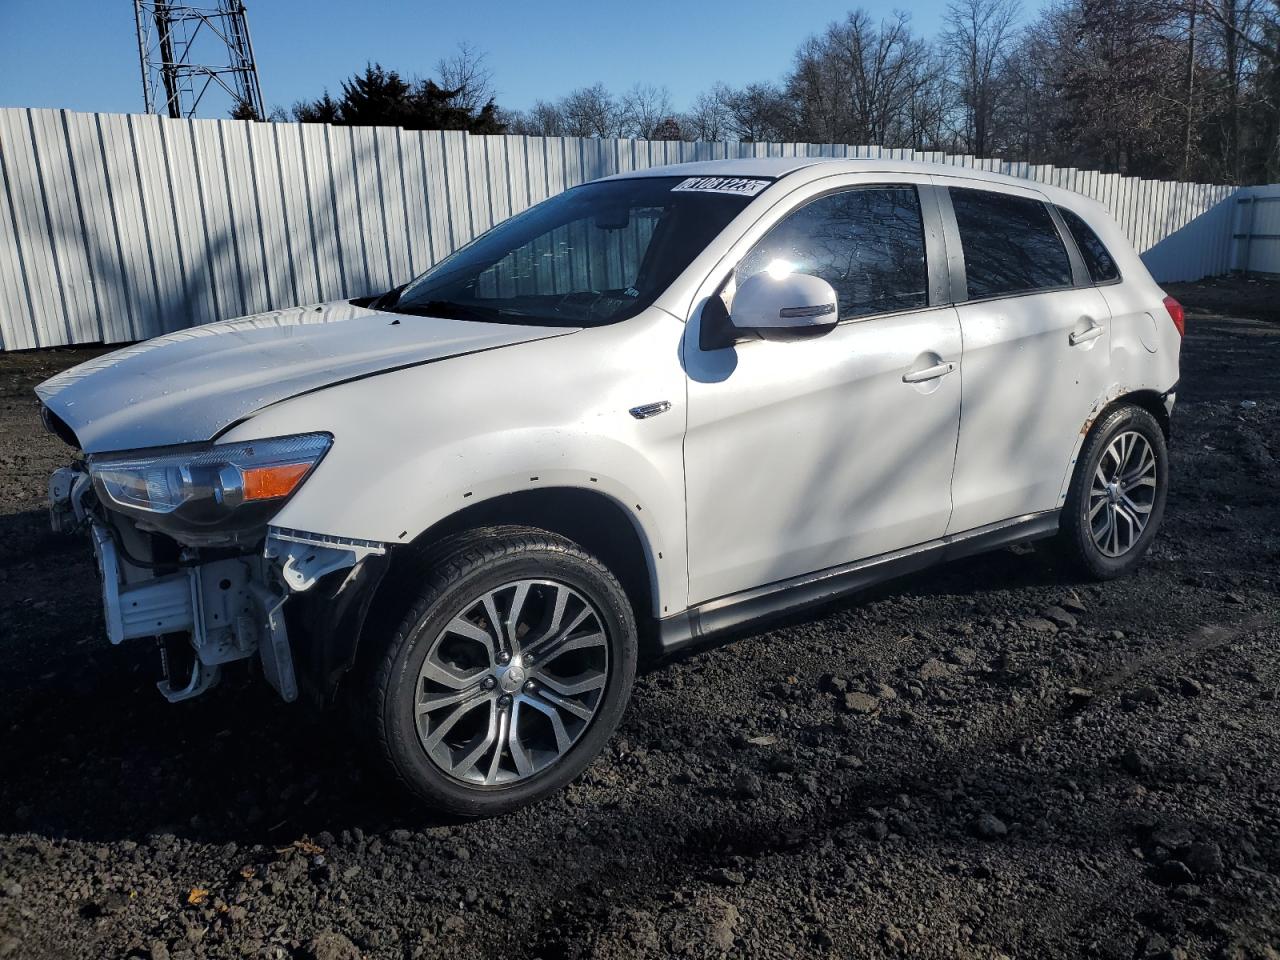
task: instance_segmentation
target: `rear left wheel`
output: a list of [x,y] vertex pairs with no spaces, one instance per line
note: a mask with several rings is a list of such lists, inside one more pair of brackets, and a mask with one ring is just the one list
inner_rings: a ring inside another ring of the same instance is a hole
[[1127,405],[1114,409],[1095,425],[1082,446],[1060,520],[1059,544],[1069,560],[1094,579],[1110,579],[1130,572],[1146,553],[1162,520],[1168,485],[1167,449],[1163,432],[1151,413],[1139,407]]
[[389,766],[411,790],[437,807],[465,816],[491,816],[534,801],[566,785],[598,754],[622,717],[634,675],[637,646],[635,621],[627,597],[613,575],[598,561],[567,540],[542,531],[494,528],[471,534],[431,562],[414,603],[390,639],[367,683],[368,720]]

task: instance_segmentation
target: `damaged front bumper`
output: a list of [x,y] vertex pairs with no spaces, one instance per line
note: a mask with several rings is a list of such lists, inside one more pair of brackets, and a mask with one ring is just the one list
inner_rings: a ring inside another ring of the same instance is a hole
[[258,658],[265,679],[287,703],[299,696],[298,676],[283,608],[292,595],[310,590],[322,576],[351,567],[353,575],[367,557],[385,555],[385,544],[268,526],[262,554],[202,560],[198,550],[183,550],[178,563],[156,564],[125,547],[116,523],[91,508],[92,485],[83,469],[69,466],[55,471],[48,488],[51,525],[59,533],[88,529],[101,579],[104,617],[108,639],[114,646],[135,638],[159,638],[165,677],[156,685],[169,702],[188,700],[217,685],[224,664]]

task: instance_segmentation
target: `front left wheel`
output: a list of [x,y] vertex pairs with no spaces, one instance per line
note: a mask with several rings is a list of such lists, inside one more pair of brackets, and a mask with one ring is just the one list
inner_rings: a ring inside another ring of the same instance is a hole
[[617,727],[629,698],[638,653],[635,619],[626,593],[607,568],[572,542],[546,532],[516,528],[488,528],[468,534],[435,556],[416,587],[416,598],[386,644],[366,682],[366,716],[381,752],[393,771],[415,794],[441,809],[463,816],[491,816],[531,803],[563,787],[587,766]]

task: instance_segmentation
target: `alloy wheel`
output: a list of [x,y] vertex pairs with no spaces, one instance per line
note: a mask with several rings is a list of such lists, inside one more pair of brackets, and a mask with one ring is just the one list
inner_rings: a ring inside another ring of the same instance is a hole
[[414,704],[416,730],[428,758],[448,776],[475,785],[505,785],[531,777],[561,759],[588,728],[603,700],[609,667],[609,639],[604,621],[586,596],[563,582],[542,579],[511,581],[472,599],[457,612],[431,642],[419,673]]
[[1107,446],[1095,470],[1088,497],[1088,520],[1095,545],[1106,556],[1113,558],[1122,556],[1134,547],[1146,528],[1156,499],[1158,478],[1156,458],[1149,441],[1137,431],[1125,431],[1116,435]]

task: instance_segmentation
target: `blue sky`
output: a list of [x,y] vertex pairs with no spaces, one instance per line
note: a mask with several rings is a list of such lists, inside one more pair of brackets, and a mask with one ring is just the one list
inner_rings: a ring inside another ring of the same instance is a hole
[[[668,86],[678,109],[718,80],[734,85],[781,76],[799,42],[856,4],[826,0],[560,0],[492,2],[488,0],[249,0],[247,7],[266,103],[283,105],[333,89],[370,59],[410,75],[430,76],[438,59],[467,39],[488,52],[501,105],[519,109],[599,80],[618,93],[638,82]],[[88,111],[137,112],[142,106],[132,2],[123,0],[0,0],[0,105],[60,107]],[[939,28],[946,0],[865,0],[861,5],[875,14],[887,14],[896,7],[910,7],[917,31],[931,37]]]

